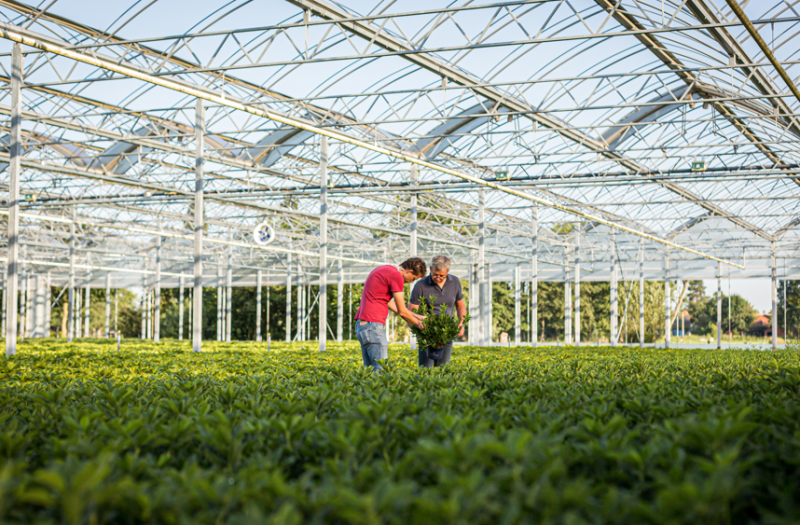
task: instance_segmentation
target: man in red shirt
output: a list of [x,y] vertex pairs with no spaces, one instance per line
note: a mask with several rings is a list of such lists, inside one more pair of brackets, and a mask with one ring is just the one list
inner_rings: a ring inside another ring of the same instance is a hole
[[388,358],[388,343],[385,331],[385,323],[390,309],[411,325],[422,327],[419,317],[406,308],[403,295],[404,285],[421,278],[426,275],[426,264],[421,258],[410,258],[398,266],[388,265],[381,266],[373,270],[366,279],[362,293],[361,302],[355,317],[355,331],[361,346],[364,366],[371,366],[374,372],[380,370],[379,360]]

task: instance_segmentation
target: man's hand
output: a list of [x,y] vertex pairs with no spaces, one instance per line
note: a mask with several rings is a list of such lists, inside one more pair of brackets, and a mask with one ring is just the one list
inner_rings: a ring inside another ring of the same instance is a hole
[[462,326],[457,336],[459,338],[463,338],[465,331],[464,327]]

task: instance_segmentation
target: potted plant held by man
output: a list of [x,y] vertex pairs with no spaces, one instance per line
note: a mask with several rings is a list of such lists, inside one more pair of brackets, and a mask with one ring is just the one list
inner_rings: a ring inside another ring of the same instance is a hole
[[[415,313],[423,318],[423,330],[412,326],[411,330],[416,337],[419,348],[427,348],[428,358],[433,360],[441,359],[444,347],[451,341],[455,339],[461,330],[462,320],[454,315],[447,315],[444,308],[437,314],[433,305],[434,297],[423,297],[420,305]],[[467,323],[470,319],[468,312],[463,319],[463,323]]]

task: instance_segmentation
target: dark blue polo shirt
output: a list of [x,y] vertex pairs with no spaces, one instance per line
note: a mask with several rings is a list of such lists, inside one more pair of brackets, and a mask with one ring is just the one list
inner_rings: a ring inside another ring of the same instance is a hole
[[456,301],[463,300],[461,283],[458,278],[448,273],[444,284],[441,289],[433,282],[430,275],[418,281],[415,285],[412,291],[409,302],[413,305],[418,305],[422,303],[422,297],[428,298],[433,296],[434,300],[434,310],[436,314],[439,314],[442,305],[446,306],[445,315],[453,315],[454,307]]

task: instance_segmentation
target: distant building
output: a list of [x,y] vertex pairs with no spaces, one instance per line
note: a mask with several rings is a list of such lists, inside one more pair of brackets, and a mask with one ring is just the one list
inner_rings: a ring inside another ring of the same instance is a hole
[[[753,322],[750,326],[749,331],[750,334],[762,337],[771,337],[772,333],[771,314],[764,313],[757,315]],[[783,336],[783,332],[779,327],[778,334],[779,338]]]

